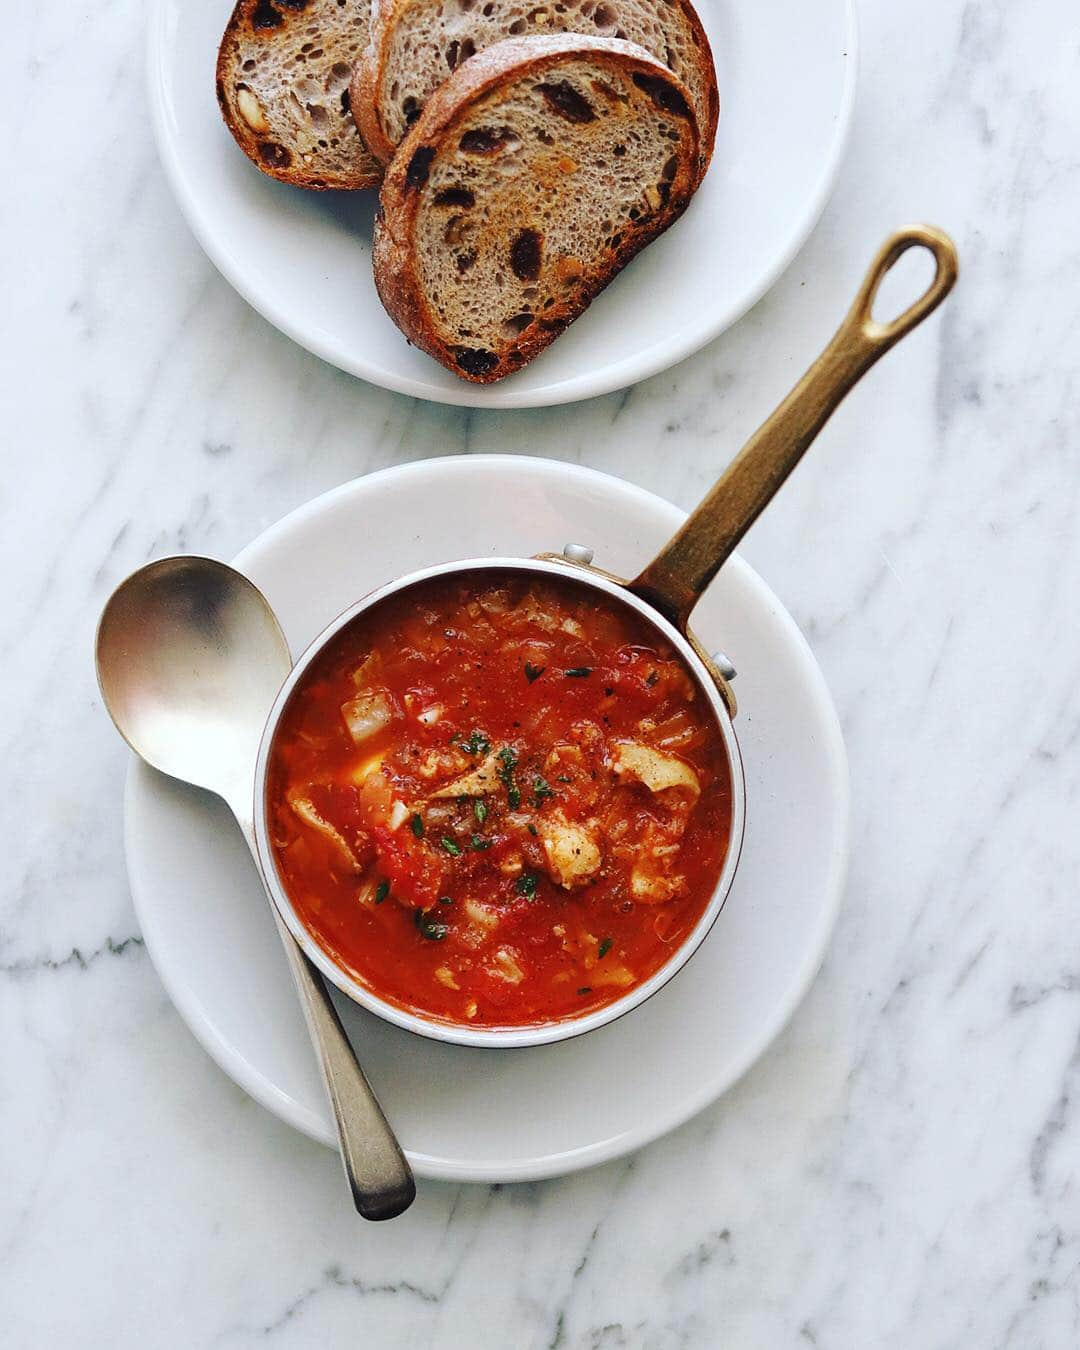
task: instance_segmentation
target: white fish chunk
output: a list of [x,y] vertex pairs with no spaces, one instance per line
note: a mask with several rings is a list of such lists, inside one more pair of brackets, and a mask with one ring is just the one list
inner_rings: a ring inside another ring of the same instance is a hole
[[664,903],[674,898],[683,888],[684,880],[681,876],[665,875],[640,865],[633,868],[631,875],[631,891],[635,900],[645,904],[657,904]]
[[289,798],[290,808],[301,821],[316,831],[337,848],[348,865],[354,870],[359,871],[359,863],[350,845],[336,828],[324,818],[309,798],[297,795]]
[[543,846],[549,874],[554,882],[567,890],[585,884],[598,870],[602,860],[600,850],[592,833],[578,825],[571,824],[558,814],[538,821],[538,831]]
[[491,795],[500,788],[499,763],[497,752],[491,751],[478,766],[432,793],[432,799]]
[[618,743],[615,748],[612,763],[615,774],[644,784],[650,791],[657,793],[676,788],[687,790],[695,799],[700,795],[701,787],[697,774],[685,761],[673,755],[662,752],[638,742],[628,741]]

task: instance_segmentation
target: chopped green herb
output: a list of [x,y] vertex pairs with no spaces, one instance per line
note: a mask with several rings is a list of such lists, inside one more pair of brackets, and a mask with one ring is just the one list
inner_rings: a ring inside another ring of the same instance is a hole
[[577,992],[579,996],[589,995],[592,991],[592,987],[588,986],[578,988]]
[[658,673],[654,670],[652,670],[646,679],[646,685],[650,688],[654,687],[658,681],[659,677]]
[[439,941],[443,940],[449,931],[448,925],[430,920],[424,911],[417,908],[414,912],[414,923],[421,935],[428,940]]
[[374,898],[374,903],[378,905],[384,902],[388,895],[390,890],[390,885],[389,881],[384,879],[380,881],[375,891]]
[[411,818],[410,825],[413,835],[417,838],[421,838],[424,833],[424,826],[423,821],[419,813],[414,813]]
[[471,846],[474,851],[484,851],[490,848],[492,844],[492,840],[483,838],[482,836],[474,834],[471,840]]
[[459,857],[462,851],[459,845],[452,839],[444,835],[440,841],[442,848],[452,857]]
[[558,775],[556,781],[562,783],[570,783],[572,780],[570,776],[565,774],[560,774],[562,775]]
[[538,835],[538,831],[536,826],[530,822],[527,827],[529,833],[534,837]]
[[605,697],[612,697],[614,693],[614,688],[611,686],[606,686],[603,690]]
[[556,796],[555,792],[542,776],[537,775],[534,779],[533,786],[534,801],[538,807],[545,798]]
[[509,804],[512,810],[517,810],[520,805],[521,797],[520,791],[514,782],[513,774],[517,764],[517,755],[511,747],[505,746],[497,753],[500,764],[498,775],[506,790]]
[[609,937],[604,937],[600,943],[598,949],[598,959],[603,959],[609,952],[613,944],[613,939]]
[[593,668],[585,667],[568,668],[564,671],[564,675],[568,678],[585,678],[590,676]]
[[486,803],[480,797],[473,800],[473,811],[478,824],[483,825],[487,818],[488,814],[488,808]]
[[452,898],[448,896],[442,896],[438,898],[438,903],[442,905],[447,905],[447,906],[452,904]]
[[515,889],[517,893],[529,899],[534,899],[537,889],[537,876],[532,873],[523,873],[517,880],[515,884]]
[[473,730],[469,737],[461,740],[460,748],[470,755],[486,754],[490,747],[490,742],[480,730]]
[[547,668],[535,666],[528,662],[524,662],[524,672],[529,683],[532,683],[542,675]]

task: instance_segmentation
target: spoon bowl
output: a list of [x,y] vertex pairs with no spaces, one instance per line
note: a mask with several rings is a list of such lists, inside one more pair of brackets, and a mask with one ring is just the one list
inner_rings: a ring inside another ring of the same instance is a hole
[[99,676],[104,699],[121,735],[139,756],[162,772],[217,793],[226,800],[244,828],[251,819],[254,766],[266,715],[291,667],[290,651],[276,618],[258,588],[234,569],[204,557],[175,557],[148,564],[123,582],[110,599],[100,621],[97,646]]

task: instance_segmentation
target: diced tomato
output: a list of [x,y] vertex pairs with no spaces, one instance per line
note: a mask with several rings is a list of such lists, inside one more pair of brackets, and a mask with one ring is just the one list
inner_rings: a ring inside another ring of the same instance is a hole
[[443,870],[431,849],[415,841],[411,843],[404,829],[393,832],[384,826],[375,826],[372,832],[378,854],[378,869],[390,884],[390,892],[398,902],[418,909],[427,909],[437,902],[443,879]]

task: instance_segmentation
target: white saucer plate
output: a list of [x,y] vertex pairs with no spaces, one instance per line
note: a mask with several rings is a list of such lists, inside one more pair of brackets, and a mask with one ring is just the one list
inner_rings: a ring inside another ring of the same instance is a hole
[[[630,1015],[587,1036],[549,1046],[505,1051],[463,1048],[417,1037],[334,995],[361,1059],[418,1175],[498,1183],[554,1176],[625,1154],[682,1123],[728,1088],[763,1052],[792,1014],[820,965],[838,910],[847,857],[848,799],[846,760],[838,721],[820,670],[793,621],[757,574],[736,557],[728,562],[695,613],[695,629],[709,646],[724,648],[738,668],[736,725],[747,772],[747,822],[741,864],[725,908],[699,952],[668,986]],[[370,475],[313,500],[266,531],[234,561],[268,596],[296,653],[366,591],[415,568],[468,556],[527,555],[576,542],[594,546],[598,566],[632,576],[683,519],[681,511],[637,487],[590,470],[538,459],[486,456],[426,461]],[[222,805],[133,761],[126,792],[126,847],[133,898],[149,952],[174,1004],[204,1047],[231,1077],[267,1108],[316,1140],[334,1143],[332,1121],[278,939],[245,846]]]
[[846,143],[854,98],[857,34],[853,0],[697,0],[717,63],[722,113],[713,165],[684,218],[630,266],[561,339],[526,369],[492,387],[470,386],[406,343],[378,302],[370,269],[374,192],[317,194],[291,188],[264,177],[244,157],[221,122],[214,91],[215,56],[233,0],[151,0],[149,15],[149,97],[160,154],[181,209],[208,256],[243,297],[281,331],[330,363],[388,389],[437,401],[481,407],[527,407],[569,402],[623,388],[678,362],[726,329],[766,292],[806,241],[832,189]]

